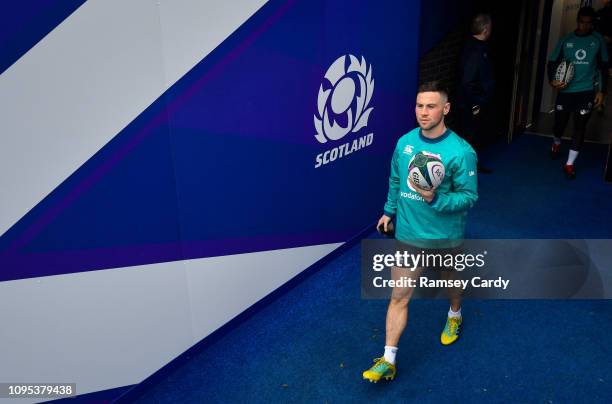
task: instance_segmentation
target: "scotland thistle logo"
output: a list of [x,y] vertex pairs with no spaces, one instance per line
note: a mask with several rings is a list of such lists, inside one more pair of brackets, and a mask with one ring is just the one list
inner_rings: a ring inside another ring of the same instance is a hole
[[338,58],[328,69],[319,90],[317,104],[317,112],[314,116],[314,125],[317,132],[315,138],[321,143],[325,143],[329,140],[339,140],[351,132],[356,132],[367,125],[370,113],[374,108],[368,107],[372,97],[374,86],[374,81],[372,77],[372,69],[362,57],[360,62],[354,55],[346,55]]

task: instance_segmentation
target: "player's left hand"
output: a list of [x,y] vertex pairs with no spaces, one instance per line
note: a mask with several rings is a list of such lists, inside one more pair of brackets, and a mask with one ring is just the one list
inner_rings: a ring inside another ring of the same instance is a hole
[[420,194],[427,203],[430,203],[433,199],[434,198],[436,189],[434,187],[430,190],[424,190],[416,186],[414,182],[412,180],[409,176],[409,180],[410,184],[415,191]]
[[595,109],[602,105],[604,101],[604,94],[601,92],[597,92],[595,96],[594,103],[594,107]]

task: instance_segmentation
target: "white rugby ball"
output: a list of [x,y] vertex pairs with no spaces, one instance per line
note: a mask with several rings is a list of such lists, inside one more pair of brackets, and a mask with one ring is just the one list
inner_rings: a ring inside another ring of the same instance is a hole
[[436,155],[426,152],[419,152],[414,157],[409,165],[409,175],[415,185],[420,188],[426,190],[430,190],[433,188],[437,188],[443,181],[445,174],[445,168],[443,163]]
[[563,60],[557,67],[555,73],[555,80],[566,84],[570,83],[574,77],[575,69],[574,65],[571,61],[567,61]]

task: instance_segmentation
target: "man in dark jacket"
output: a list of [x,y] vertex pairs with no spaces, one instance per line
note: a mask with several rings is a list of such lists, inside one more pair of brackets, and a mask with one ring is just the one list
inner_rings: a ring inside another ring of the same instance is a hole
[[[493,99],[495,83],[493,67],[487,42],[491,35],[492,25],[490,16],[486,14],[478,14],[472,20],[470,29],[471,35],[466,42],[461,59],[461,79],[458,91],[458,103],[461,114],[462,128],[461,132],[476,151],[477,153],[481,151],[486,138],[492,136],[489,126],[491,115],[491,106]],[[492,172],[479,164],[478,171],[485,174]]]

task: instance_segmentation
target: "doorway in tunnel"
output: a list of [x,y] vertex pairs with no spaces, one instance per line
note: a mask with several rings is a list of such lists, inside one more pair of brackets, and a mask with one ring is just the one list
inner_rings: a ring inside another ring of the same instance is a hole
[[495,68],[496,81],[495,118],[498,137],[510,143],[516,137],[529,130],[537,119],[542,97],[541,90],[545,77],[548,35],[550,23],[550,9],[554,0],[523,0],[515,2],[478,2],[478,9],[491,15],[493,22],[493,33],[490,44]]
[[[515,127],[514,135],[522,132],[551,137],[554,120],[555,101],[557,93],[549,84],[546,69],[547,60],[560,38],[575,29],[577,12],[581,6],[588,5],[597,10],[604,6],[604,0],[583,1],[579,0],[539,0],[530,5],[523,4],[524,18],[521,22],[521,28],[525,33],[521,38],[519,46],[524,48],[525,52],[517,53],[517,73],[515,81],[513,122]],[[593,112],[586,129],[585,142],[609,144],[612,136],[612,106],[609,101],[604,108]],[[564,139],[571,138],[574,124],[571,118],[564,132]],[[610,76],[607,76],[608,86],[612,84]],[[536,20],[535,28],[529,26]],[[528,33],[533,31],[533,35]]]
[[513,139],[526,131],[529,127],[533,126],[535,106],[539,103],[539,89],[545,70],[546,49],[542,49],[541,43],[547,39],[547,27],[549,22],[546,10],[554,0],[522,0],[514,2],[501,2],[475,1],[475,13],[486,13],[491,16],[493,24],[493,33],[490,40],[491,55],[494,67],[496,86],[492,122],[493,140],[510,143]]
[[[492,116],[490,142],[509,142],[524,133],[552,137],[555,93],[549,84],[546,69],[548,57],[561,36],[575,29],[577,11],[584,2],[579,0],[520,0],[513,2],[493,2],[482,0],[466,1],[458,25],[445,36],[437,46],[421,58],[420,80],[442,79],[452,93],[456,91],[459,80],[461,50],[469,33],[469,18],[478,13],[490,14],[493,22],[493,33],[489,43],[494,68],[496,85]],[[586,138],[588,142],[609,143],[612,130],[612,102],[608,102],[607,109],[593,114],[588,124]],[[448,121],[452,129],[457,120],[456,111],[452,109]],[[597,0],[589,2],[596,10],[603,6],[604,0]],[[569,138],[574,123],[569,121],[565,135]]]

